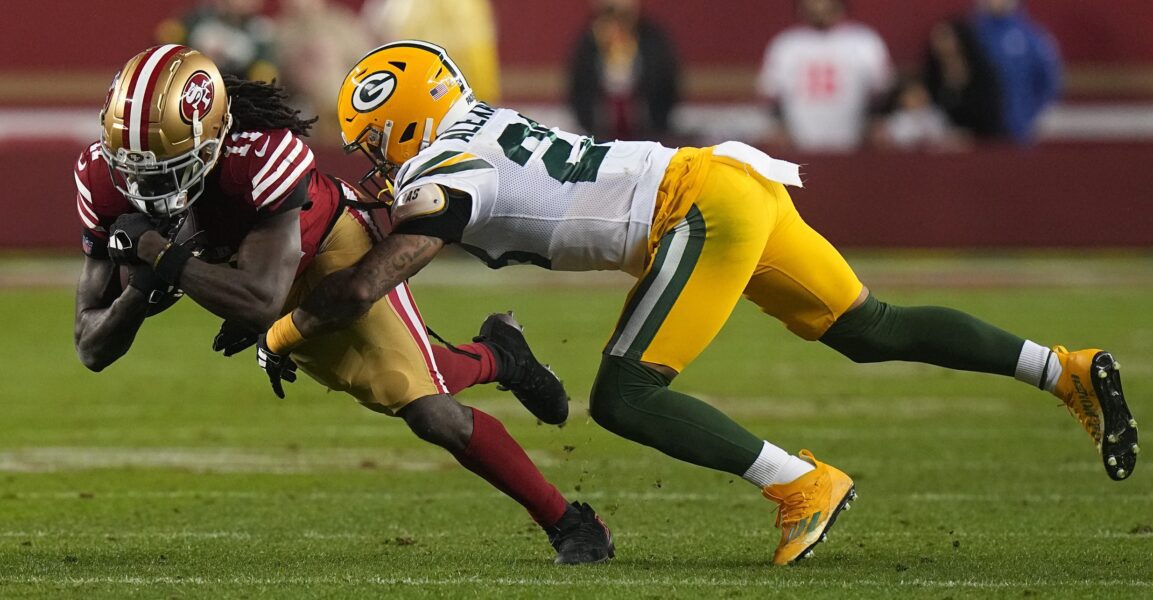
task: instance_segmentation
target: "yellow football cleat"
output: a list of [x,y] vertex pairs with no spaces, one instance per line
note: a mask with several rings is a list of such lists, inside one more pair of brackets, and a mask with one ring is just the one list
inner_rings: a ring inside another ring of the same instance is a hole
[[1123,480],[1133,472],[1139,451],[1137,425],[1125,401],[1119,374],[1119,366],[1110,353],[1097,349],[1087,349],[1071,352],[1062,346],[1054,346],[1053,350],[1062,366],[1062,372],[1053,393],[1061,399],[1072,414],[1092,438],[1102,457],[1107,472],[1113,480]]
[[853,481],[842,471],[816,460],[808,450],[802,450],[798,456],[816,466],[814,470],[789,483],[764,486],[763,496],[779,504],[776,525],[781,531],[781,540],[774,554],[773,563],[777,565],[786,565],[811,556],[813,547],[824,540],[840,512],[850,508],[850,502],[857,497]]

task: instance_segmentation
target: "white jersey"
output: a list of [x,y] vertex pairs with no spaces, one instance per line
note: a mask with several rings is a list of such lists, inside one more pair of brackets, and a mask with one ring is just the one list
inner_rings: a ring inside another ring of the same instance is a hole
[[826,30],[803,26],[790,27],[773,39],[766,50],[758,81],[758,92],[780,103],[786,128],[791,139],[800,149],[846,151],[856,148],[863,138],[869,102],[873,95],[883,92],[889,85],[892,71],[888,51],[882,39],[871,29],[859,24],[843,23]]
[[402,166],[397,176],[397,199],[424,184],[433,183],[471,195],[471,215],[459,243],[493,268],[524,262],[556,270],[622,270],[638,276],[642,269],[657,191],[675,151],[654,142],[596,142],[591,138],[544,127],[513,110],[478,104],[462,119],[438,135],[436,141]]

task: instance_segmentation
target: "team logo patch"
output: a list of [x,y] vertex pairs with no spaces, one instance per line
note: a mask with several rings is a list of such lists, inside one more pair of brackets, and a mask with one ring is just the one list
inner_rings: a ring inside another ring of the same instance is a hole
[[352,105],[355,110],[362,113],[370,112],[379,107],[389,99],[396,89],[396,78],[393,73],[386,71],[379,71],[368,75],[356,83],[356,88],[352,96]]
[[181,117],[185,122],[192,123],[194,116],[201,118],[208,113],[212,106],[215,94],[214,84],[210,75],[203,71],[196,71],[187,81],[181,93],[180,106]]

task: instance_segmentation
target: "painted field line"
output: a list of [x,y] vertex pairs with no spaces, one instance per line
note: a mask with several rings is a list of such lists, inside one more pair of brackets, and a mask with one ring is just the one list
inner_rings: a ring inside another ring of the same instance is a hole
[[[158,468],[188,470],[194,472],[293,474],[332,471],[368,470],[425,472],[458,468],[457,463],[446,453],[443,458],[429,458],[436,453],[397,454],[381,448],[329,449],[296,451],[278,450],[255,450],[232,448],[184,448],[146,447],[124,448],[88,447],[32,447],[0,452],[0,472],[50,472],[64,470],[85,470],[115,468]],[[547,455],[533,456],[539,466],[551,465],[555,462]]]
[[[447,455],[434,450],[399,454],[380,448],[322,449],[292,451],[227,448],[105,447],[28,447],[0,452],[0,472],[27,473],[133,468],[165,469],[204,473],[302,474],[351,471],[422,472],[455,470],[460,466]],[[985,460],[925,458],[921,460],[902,460],[902,468],[933,473],[946,468],[953,471],[1004,472],[1006,463],[996,459]],[[1100,464],[1087,456],[1084,461],[1052,462],[1033,461],[1014,465],[1013,470],[1026,472],[1095,473],[1101,469]],[[538,466],[546,469],[567,463],[585,465],[594,469],[607,458],[580,455],[568,456],[556,451],[529,450],[529,455]],[[615,456],[610,460],[614,468],[629,467],[642,470],[651,465],[673,464],[667,458],[639,452],[631,455]],[[894,457],[890,454],[849,459],[839,465],[846,470],[875,471],[889,468]],[[884,437],[882,432],[851,431],[834,428],[820,428],[812,430],[811,437],[820,440],[857,439],[864,437]]]
[[[0,501],[42,501],[46,500],[91,502],[106,500],[231,500],[245,501],[262,500],[317,501],[321,502],[350,501],[410,502],[415,498],[425,501],[450,501],[459,499],[459,492],[417,492],[405,493],[368,491],[310,492],[297,493],[283,490],[251,491],[138,490],[86,491],[11,492],[0,495]],[[982,494],[915,492],[906,494],[883,494],[887,501],[914,503],[1028,502],[1033,503],[1094,503],[1102,501],[1103,494]],[[696,502],[714,504],[727,502],[734,503],[752,502],[758,498],[727,489],[723,492],[711,493],[656,490],[640,492],[587,490],[573,495],[585,500],[647,502]],[[1153,497],[1136,493],[1129,495],[1109,494],[1109,502],[1144,505],[1153,505]],[[470,493],[474,497],[495,500],[505,497],[495,490],[484,490]]]
[[[291,539],[376,541],[389,539],[396,536],[415,536],[421,539],[459,538],[460,532],[428,532],[399,528],[374,533],[352,532],[324,532],[312,531],[267,533],[243,531],[139,531],[129,532],[59,531],[0,531],[0,539],[58,539],[66,541],[79,539],[116,541],[129,540],[231,540],[260,542]],[[956,532],[951,533],[915,531],[847,531],[838,531],[837,537],[844,540],[874,539],[878,540],[899,539],[990,541],[1010,539],[1080,540],[1139,540],[1153,538],[1153,532],[1134,533],[1100,530],[1088,533],[1078,531],[1062,532],[1049,531],[1037,532],[1012,531]],[[676,530],[641,532],[623,530],[614,532],[614,537],[629,540],[668,540],[701,539],[700,533],[687,533]],[[745,529],[724,534],[726,538],[760,539],[775,535],[776,530],[766,525],[762,528]],[[521,538],[521,533],[502,533],[494,536]]]
[[630,577],[626,579],[599,578],[595,581],[575,582],[570,579],[521,578],[447,577],[442,578],[380,577],[286,577],[280,578],[258,577],[175,577],[167,576],[145,577],[80,577],[0,576],[0,583],[31,585],[49,584],[78,586],[99,585],[120,585],[134,587],[163,585],[182,586],[251,586],[270,587],[312,585],[335,586],[443,586],[483,585],[507,587],[578,587],[582,585],[597,587],[638,588],[657,586],[733,587],[771,587],[775,589],[844,589],[905,587],[935,589],[965,589],[1062,588],[1089,588],[1148,589],[1153,587],[1153,582],[1141,580],[1099,579],[1071,580],[1031,579],[988,580],[974,579],[947,580],[917,579],[891,581],[887,580],[865,579],[850,581],[832,581],[827,578],[798,580],[774,578],[768,569],[764,578],[684,577]]

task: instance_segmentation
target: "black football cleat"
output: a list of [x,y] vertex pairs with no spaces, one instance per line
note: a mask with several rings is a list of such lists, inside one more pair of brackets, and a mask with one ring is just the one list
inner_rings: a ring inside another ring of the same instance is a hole
[[523,328],[513,317],[511,313],[494,313],[485,320],[473,341],[483,343],[491,349],[498,362],[499,373],[497,380],[499,389],[510,391],[535,417],[546,424],[559,425],[567,420],[569,409],[569,397],[562,382],[549,367],[539,362],[534,356],[522,332]]
[[586,503],[574,502],[568,506],[565,514],[556,525],[545,529],[551,544],[557,553],[554,563],[571,565],[603,563],[616,556],[612,533],[596,513],[592,507]]

